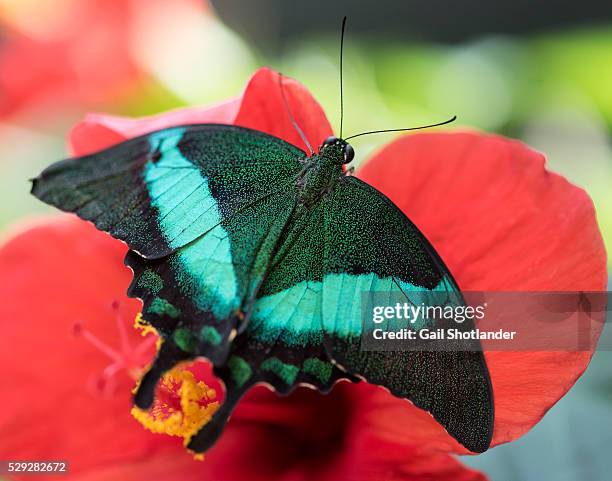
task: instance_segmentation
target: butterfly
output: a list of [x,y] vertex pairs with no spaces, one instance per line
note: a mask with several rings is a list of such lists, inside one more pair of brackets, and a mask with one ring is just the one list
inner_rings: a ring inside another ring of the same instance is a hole
[[[411,302],[431,292],[446,292],[459,305],[465,303],[455,279],[424,235],[386,196],[344,170],[355,154],[347,139],[329,136],[316,151],[307,152],[279,138],[251,129],[223,124],[197,124],[164,129],[122,142],[103,151],[54,163],[33,180],[32,193],[42,201],[77,215],[128,244],[125,262],[135,273],[127,295],[143,300],[142,316],[163,338],[155,360],[139,384],[133,402],[144,410],[152,405],[158,380],[178,363],[202,357],[208,359],[225,386],[225,399],[210,421],[191,438],[187,448],[202,453],[216,442],[240,398],[256,384],[266,383],[283,396],[306,384],[326,394],[339,379],[373,383],[429,412],[455,439],[472,452],[484,452],[491,443],[494,416],[493,397],[486,361],[481,350],[426,351],[363,351],[362,293],[374,291],[402,296]],[[460,328],[469,330],[474,325],[468,319]]]

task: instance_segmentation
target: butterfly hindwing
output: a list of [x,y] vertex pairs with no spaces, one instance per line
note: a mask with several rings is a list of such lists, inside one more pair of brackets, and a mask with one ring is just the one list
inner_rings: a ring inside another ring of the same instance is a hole
[[[417,406],[428,411],[446,428],[449,433],[470,450],[478,452],[488,449],[492,434],[493,406],[491,385],[484,357],[477,344],[465,351],[447,350],[366,351],[361,349],[363,293],[387,293],[390,299],[403,299],[412,304],[462,305],[464,301],[451,275],[426,239],[396,206],[379,192],[354,177],[344,177],[333,193],[325,199],[325,252],[322,308],[325,343],[331,358],[349,372],[388,389],[397,397],[409,399]],[[450,320],[453,327],[463,330],[473,329],[473,322],[454,323]]]
[[223,362],[226,358],[230,333],[243,319],[243,313],[265,272],[266,265],[265,261],[271,253],[284,226],[288,222],[294,195],[286,192],[276,192],[233,215],[200,237],[163,258],[146,260],[131,250],[126,257],[126,264],[133,269],[135,275],[128,293],[143,300],[143,318],[167,339],[180,344],[183,350],[194,356],[205,356],[216,364]]

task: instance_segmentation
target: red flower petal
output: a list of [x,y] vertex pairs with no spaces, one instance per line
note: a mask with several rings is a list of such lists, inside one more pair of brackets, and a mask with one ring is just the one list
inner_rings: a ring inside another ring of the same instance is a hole
[[[206,455],[202,473],[206,473],[211,479],[242,480],[247,472],[249,479],[275,479],[279,480],[314,479],[320,481],[393,479],[398,480],[450,480],[481,481],[485,479],[482,474],[464,467],[450,455],[428,451],[413,442],[406,436],[399,442],[381,437],[378,430],[372,429],[372,419],[383,414],[370,401],[369,390],[364,397],[361,391],[348,383],[340,383],[330,394],[323,396],[311,389],[301,388],[287,398],[281,398],[264,387],[253,389],[238,407],[219,442]],[[240,452],[240,463],[227,463],[237,452]],[[281,442],[288,438],[292,442]]]
[[[118,373],[116,395],[109,397],[100,396],[90,385],[92,378],[110,364],[110,360],[74,332],[75,322],[82,321],[87,329],[111,346],[117,346],[120,340],[111,303],[119,299],[121,316],[130,328],[139,306],[137,301],[127,299],[124,294],[132,274],[121,265],[126,248],[120,243],[97,231],[90,225],[72,218],[64,218],[55,222],[35,227],[15,237],[0,248],[0,301],[4,307],[4,319],[0,341],[0,376],[4,379],[0,423],[3,456],[9,459],[65,459],[70,461],[70,469],[74,474],[99,465],[142,457],[162,448],[183,450],[175,440],[147,433],[130,415],[132,380],[126,373]],[[135,346],[144,339],[136,332],[128,328],[129,340]]]
[[[0,115],[12,114],[20,109],[77,105],[99,105],[103,102],[125,94],[141,83],[143,73],[130,54],[129,44],[136,18],[132,11],[136,8],[131,0],[119,0],[115,2],[101,2],[97,0],[75,0],[58,4],[36,5],[34,12],[31,7],[3,8],[3,30],[4,36],[0,52]],[[25,23],[19,19],[44,17],[46,9],[54,8],[48,22],[30,21]],[[32,31],[30,26],[41,24]]]
[[[283,99],[278,72],[262,67],[250,80],[243,96],[241,108],[235,121],[236,125],[252,128],[279,137],[308,152],[308,148],[291,122],[291,118]],[[283,89],[291,114],[315,151],[325,139],[332,134],[332,129],[321,107],[306,88],[293,79],[282,76]]]
[[[126,139],[171,126],[199,123],[211,123],[234,124],[262,131],[279,137],[307,151],[307,148],[291,122],[281,93],[278,73],[263,67],[255,73],[248,83],[241,97],[210,107],[199,107],[179,109],[153,116],[136,119],[99,114],[91,114],[73,128],[69,137],[71,152],[75,155],[83,155],[100,150]],[[283,78],[285,95],[294,117],[315,150],[324,139],[332,133],[331,128],[321,107],[306,89],[296,81],[289,78]]]
[[88,114],[85,119],[74,126],[69,135],[70,149],[74,155],[83,155],[98,151],[127,139],[148,133],[157,130],[174,126],[198,123],[213,123],[232,124],[238,112],[240,105],[240,99],[236,98],[210,107],[198,107],[178,109],[147,117],[137,118],[122,117],[100,114]]
[[[545,170],[543,156],[520,143],[495,136],[467,133],[448,134],[436,133],[403,137],[384,148],[358,172],[359,177],[382,191],[404,211],[432,242],[464,290],[537,291],[604,291],[607,283],[606,255],[592,202],[586,193],[560,176]],[[503,443],[519,437],[537,423],[548,409],[565,394],[586,368],[592,352],[487,352],[486,357],[493,384],[496,414],[493,444]],[[413,434],[440,447],[462,449],[426,413],[382,394],[388,414],[380,426],[394,436]],[[392,404],[398,404],[397,409],[390,411]]]
[[171,452],[163,452],[146,459],[101,466],[84,474],[73,478],[77,481],[104,481],[117,478],[123,481],[141,481],[145,479],[179,479],[183,481],[213,480],[230,481],[291,481],[309,479],[320,481],[378,481],[382,479],[394,481],[487,481],[482,473],[464,467],[453,457],[444,453],[428,452],[413,446],[411,450],[403,450],[401,459],[396,455],[389,455],[397,447],[371,440],[364,443],[352,452],[336,456],[323,453],[312,455],[317,447],[284,442],[283,439],[296,433],[279,430],[271,426],[253,423],[241,425],[236,429],[228,428],[220,441],[223,445],[221,452],[217,448],[205,456],[204,462],[196,463]]

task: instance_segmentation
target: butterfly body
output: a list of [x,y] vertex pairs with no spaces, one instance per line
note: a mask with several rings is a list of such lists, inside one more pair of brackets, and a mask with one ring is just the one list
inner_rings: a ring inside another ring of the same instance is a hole
[[332,191],[344,173],[342,166],[345,162],[344,145],[349,145],[338,139],[331,137],[328,142],[323,144],[317,154],[313,154],[305,160],[304,168],[297,178],[298,194],[300,198],[300,202],[308,206],[312,206],[321,200],[321,198]]
[[[98,153],[53,164],[34,180],[33,193],[45,202],[74,213],[129,244],[126,263],[135,273],[128,294],[143,300],[143,316],[164,338],[155,361],[140,383],[134,402],[143,409],[151,405],[158,379],[178,362],[203,357],[209,359],[227,388],[222,406],[192,439],[189,448],[203,452],[215,442],[241,396],[257,383],[267,383],[282,395],[305,383],[327,393],[336,381],[364,379],[380,386],[430,412],[452,435],[472,451],[482,451],[488,448],[492,433],[493,409],[491,386],[484,358],[476,343],[467,352],[367,352],[359,347],[363,329],[361,310],[363,293],[381,292],[417,303],[433,303],[441,292],[450,304],[464,303],[456,282],[429,242],[389,199],[357,178],[345,175],[343,165],[353,159],[353,148],[345,141],[331,136],[311,156],[287,142],[258,131],[227,125],[202,124],[165,129],[132,139]],[[458,328],[470,329],[467,321]]]

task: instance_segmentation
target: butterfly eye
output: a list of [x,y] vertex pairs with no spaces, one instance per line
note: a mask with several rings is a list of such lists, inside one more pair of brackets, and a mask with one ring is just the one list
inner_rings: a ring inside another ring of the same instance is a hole
[[323,143],[323,145],[327,146],[335,144],[338,140],[338,138],[334,136],[329,136],[328,139],[327,137]]
[[348,163],[352,161],[355,153],[354,150],[350,144],[345,144],[343,148],[344,160],[344,164]]

